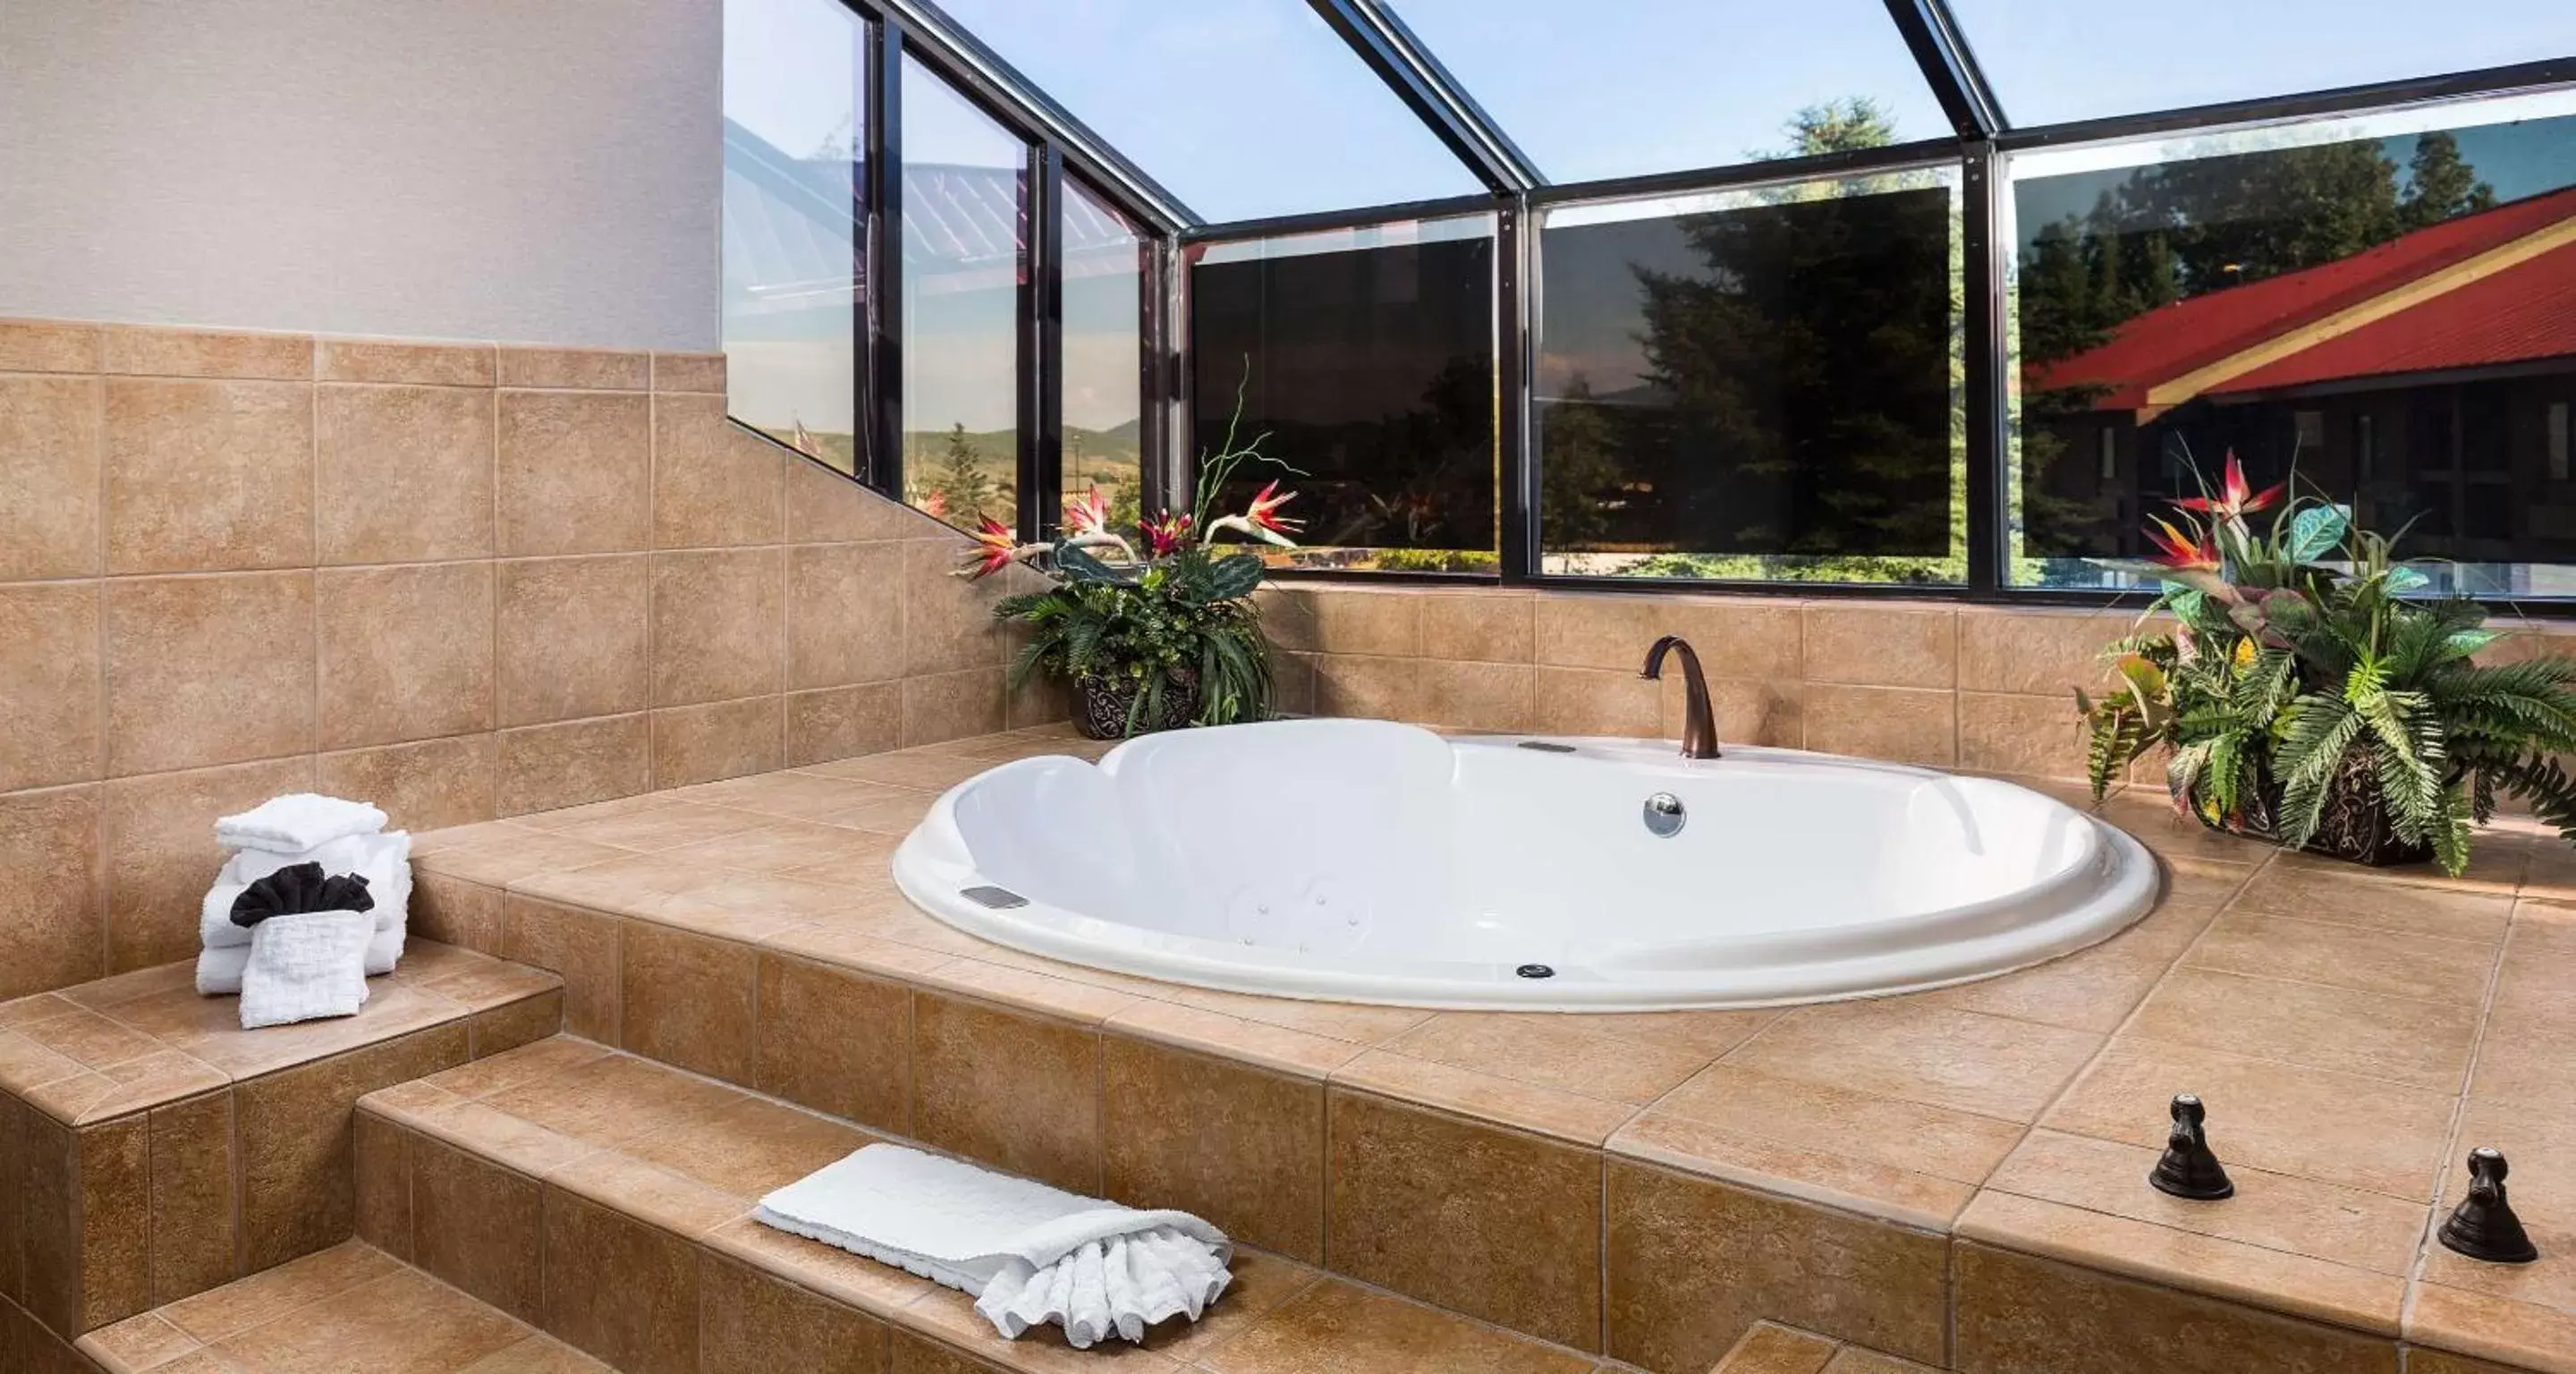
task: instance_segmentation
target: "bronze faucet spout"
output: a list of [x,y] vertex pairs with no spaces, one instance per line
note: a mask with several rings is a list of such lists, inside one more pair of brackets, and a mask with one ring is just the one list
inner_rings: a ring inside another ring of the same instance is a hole
[[1718,735],[1701,665],[1693,648],[1679,636],[1665,635],[1654,642],[1647,655],[1640,677],[1659,681],[1666,654],[1677,649],[1681,657],[1685,679],[1686,718],[1681,743],[1681,756],[1696,759],[1720,758]]

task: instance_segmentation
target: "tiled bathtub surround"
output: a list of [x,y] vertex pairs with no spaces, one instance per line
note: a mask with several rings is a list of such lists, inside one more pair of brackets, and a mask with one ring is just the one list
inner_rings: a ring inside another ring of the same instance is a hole
[[[1904,1360],[1984,1374],[2159,1371],[2477,1369],[2466,1360],[2576,1374],[2576,1253],[2559,1144],[2576,1105],[2576,1027],[2558,1006],[2576,958],[2576,858],[2526,827],[2492,835],[2468,879],[2357,872],[2200,831],[2151,795],[2115,796],[2104,810],[2166,861],[2169,890],[2148,920],[2104,945],[2029,971],[1929,994],[1776,1011],[1527,1017],[1324,1004],[1207,992],[1037,960],[969,938],[913,910],[887,885],[884,856],[940,789],[1004,758],[1097,747],[1035,730],[736,780],[429,837],[424,883],[435,934],[561,972],[572,1033],[1065,1186],[1192,1209],[1284,1257],[1655,1374],[1703,1374],[1759,1321],[1781,1322]],[[2429,1227],[2458,1195],[2455,1161],[2474,1142],[2515,1152],[2517,1197],[2546,1257],[2525,1270],[2469,1265],[2428,1247]],[[2225,1204],[2181,1204],[2144,1185],[2175,1091],[2201,1092],[2240,1195]]]
[[0,998],[63,986],[191,953],[196,900],[217,859],[208,822],[278,792],[315,788],[377,799],[401,826],[428,829],[998,729],[1013,722],[1002,688],[1005,641],[988,620],[991,591],[947,579],[955,534],[726,423],[722,357],[0,321]]
[[[1293,581],[1273,584],[1261,594],[1266,627],[1286,653],[1279,674],[1288,708],[1320,715],[1383,717],[1478,731],[1678,737],[1682,727],[1681,672],[1669,664],[1661,686],[1637,676],[1645,650],[1662,633],[1682,634],[1701,654],[1722,739],[1964,769],[2052,777],[2080,777],[2083,757],[2070,689],[2099,683],[2103,645],[2131,631],[2136,610],[1962,606],[1953,603],[1375,586]],[[2549,640],[2553,626],[2535,621],[2491,654],[2531,653]]]

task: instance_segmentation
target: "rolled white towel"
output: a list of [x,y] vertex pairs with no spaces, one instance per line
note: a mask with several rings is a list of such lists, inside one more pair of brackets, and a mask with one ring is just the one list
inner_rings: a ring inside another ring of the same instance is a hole
[[296,793],[273,798],[246,812],[220,818],[216,823],[216,840],[226,848],[247,848],[283,853],[300,853],[342,837],[380,832],[386,823],[386,813],[373,805],[309,793]]
[[360,911],[327,911],[271,916],[253,928],[253,940],[243,972],[239,1014],[244,1029],[356,1014],[368,999],[364,960],[366,947],[375,927],[368,913]]
[[372,931],[364,955],[364,972],[371,977],[391,973],[397,967],[407,939],[406,929],[399,924],[387,927],[380,925]]
[[199,956],[195,974],[195,989],[203,996],[238,995],[242,990],[243,975],[250,958],[249,931],[244,931],[245,942],[236,946],[203,948]]
[[1083,1349],[1112,1333],[1140,1342],[1147,1326],[1180,1314],[1196,1320],[1227,1285],[1231,1243],[1219,1229],[1185,1212],[1136,1210],[899,1146],[877,1143],[764,1197],[754,1217],[767,1225],[879,1260],[979,1297],[977,1308],[1005,1337],[1016,1339],[1035,1324],[1061,1323],[1069,1344]]

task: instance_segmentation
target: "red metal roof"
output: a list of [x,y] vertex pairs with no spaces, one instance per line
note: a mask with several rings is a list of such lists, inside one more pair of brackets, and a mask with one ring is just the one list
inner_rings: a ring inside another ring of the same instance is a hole
[[[2095,406],[2102,410],[2142,408],[2151,388],[2576,216],[2576,186],[2432,225],[2346,259],[2239,287],[2206,293],[2134,318],[2099,348],[2026,371],[2026,387],[2042,391],[2080,384],[2113,387]],[[2329,377],[2426,370],[2575,352],[2576,319],[2570,316],[2576,261],[2560,248],[2212,388],[2239,391]],[[2334,363],[2310,362],[2330,352]]]

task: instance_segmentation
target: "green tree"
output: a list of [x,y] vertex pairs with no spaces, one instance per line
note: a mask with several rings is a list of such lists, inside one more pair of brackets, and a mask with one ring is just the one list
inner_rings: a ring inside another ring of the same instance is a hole
[[1608,512],[1621,476],[1609,417],[1596,399],[1588,378],[1578,374],[1569,381],[1562,396],[1545,404],[1540,413],[1542,547],[1552,550],[1578,550],[1604,538],[1609,532]]
[[2491,209],[2496,202],[2493,186],[2478,179],[2475,169],[2463,160],[2456,137],[2445,130],[2420,134],[2410,158],[2406,192],[2399,208],[2399,221],[2409,231],[2461,215]]
[[1783,127],[1790,143],[1783,149],[1755,155],[1763,159],[1817,155],[1890,146],[1898,141],[1894,117],[1870,96],[1854,96],[1801,108]]
[[1001,495],[997,484],[982,466],[980,453],[965,433],[962,422],[953,425],[939,459],[924,485],[925,492],[938,496],[945,504],[946,517],[954,523],[964,523],[991,512]]

